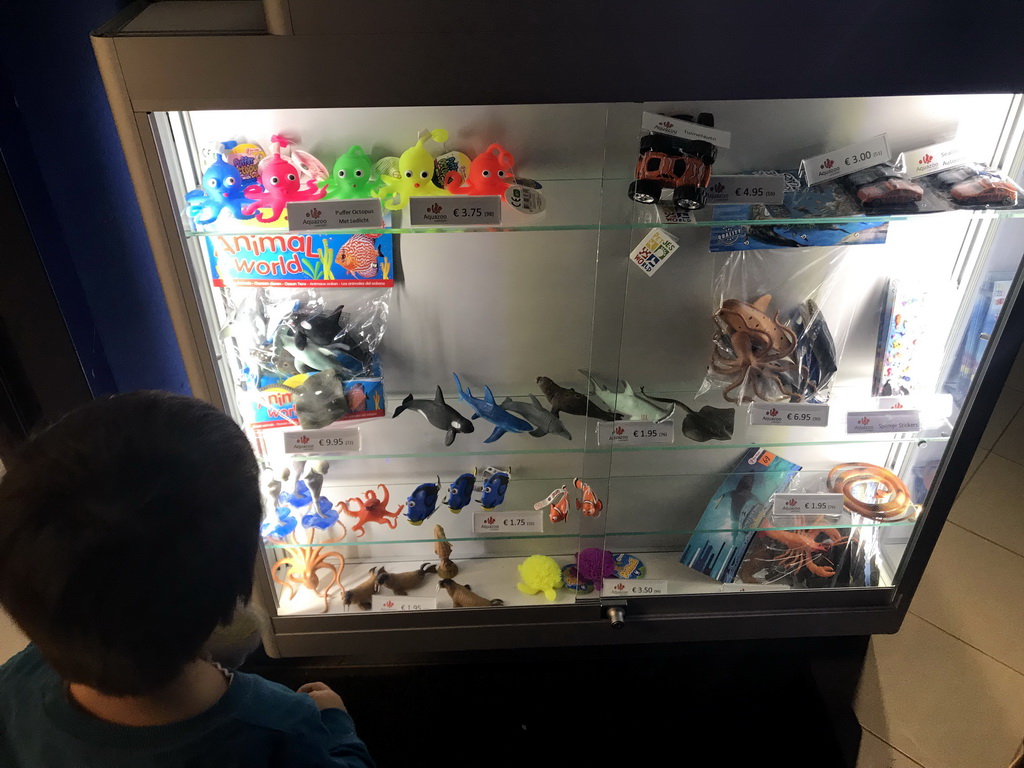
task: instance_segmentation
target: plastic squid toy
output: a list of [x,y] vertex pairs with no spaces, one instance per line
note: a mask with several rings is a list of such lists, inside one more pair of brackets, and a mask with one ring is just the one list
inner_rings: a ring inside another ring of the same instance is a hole
[[337,158],[334,164],[332,175],[323,183],[328,199],[357,199],[370,197],[380,183],[376,181],[371,181],[372,164],[371,159],[359,145],[353,145],[346,153]]
[[[189,207],[189,215],[196,219],[196,224],[205,225],[214,223],[226,207],[237,220],[253,219],[254,214],[243,214],[242,206],[246,201],[244,193],[246,187],[239,171],[230,163],[224,160],[222,153],[218,152],[214,161],[202,175],[202,187],[188,192],[185,199]],[[237,143],[225,141],[222,145],[222,152],[232,149]],[[206,212],[207,218],[198,218]]]
[[464,180],[457,171],[449,171],[444,179],[445,189],[452,194],[467,195],[502,195],[513,180],[514,157],[495,142],[471,161],[468,180]]
[[404,207],[411,196],[424,196],[447,195],[449,192],[436,186],[432,181],[435,170],[435,159],[422,147],[429,138],[438,143],[447,142],[448,132],[442,128],[422,132],[415,145],[404,151],[398,159],[399,178],[382,173],[380,179],[383,185],[372,193],[375,197],[381,197],[387,210],[398,210]]
[[270,217],[266,216],[261,212],[256,216],[256,220],[262,223],[276,222],[281,216],[288,202],[294,202],[318,200],[325,196],[327,190],[319,188],[317,182],[311,179],[303,183],[300,179],[301,171],[297,166],[281,155],[281,151],[291,143],[285,138],[280,136],[273,136],[272,141],[275,147],[273,156],[265,161],[259,172],[259,184],[254,184],[245,189],[245,197],[252,201],[242,209],[243,214],[248,218],[260,208],[270,208]]

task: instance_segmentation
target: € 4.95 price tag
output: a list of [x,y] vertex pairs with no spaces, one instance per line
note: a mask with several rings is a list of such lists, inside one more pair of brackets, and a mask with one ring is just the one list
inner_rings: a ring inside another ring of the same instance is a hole
[[600,422],[598,426],[598,440],[600,445],[660,445],[673,444],[675,436],[674,420],[667,420],[662,422],[642,421],[628,421]]
[[707,201],[711,204],[754,204],[775,205],[784,203],[785,176],[764,174],[726,175],[713,177],[707,191]]
[[663,595],[668,593],[667,580],[629,579],[605,579],[602,591],[602,596],[614,596],[629,597]]
[[756,403],[751,406],[749,413],[751,425],[796,426],[826,427],[828,425],[829,411],[829,405],[779,403],[767,405],[762,403]]
[[479,511],[474,513],[474,533],[539,533],[543,531],[544,512],[531,511],[503,512],[498,509]]
[[850,145],[814,157],[803,159],[802,165],[808,185],[812,185],[836,179],[865,168],[890,161],[890,156],[885,133],[865,141]]
[[916,432],[921,430],[920,412],[916,410],[901,409],[899,410],[865,411],[849,412],[847,416],[847,434],[864,434],[898,432]]
[[782,494],[776,493],[774,497],[773,511],[774,515],[802,515],[806,514],[825,515],[840,515],[843,511],[843,494],[825,493],[808,493]]
[[358,452],[361,448],[361,437],[359,428],[348,428],[329,430],[301,430],[284,432],[284,453],[291,454],[311,453],[320,454]]
[[437,197],[429,196],[409,198],[409,218],[411,226],[462,226],[497,225],[501,224],[501,195],[462,195],[446,197]]

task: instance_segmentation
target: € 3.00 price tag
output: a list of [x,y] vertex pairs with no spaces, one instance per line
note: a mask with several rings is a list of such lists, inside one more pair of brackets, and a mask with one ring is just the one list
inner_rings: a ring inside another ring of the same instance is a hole
[[321,454],[357,452],[361,450],[361,438],[359,428],[348,428],[331,430],[302,430],[290,431],[283,433],[285,454],[301,454],[306,453]]
[[543,522],[544,516],[542,512],[532,511],[504,512],[498,509],[479,511],[474,513],[474,533],[539,533],[543,531]]
[[379,594],[371,595],[371,610],[376,611],[404,611],[431,610],[436,608],[437,599],[433,597],[415,597]]
[[409,218],[411,226],[492,226],[501,224],[501,195],[461,195],[459,196],[439,197],[429,196],[409,198]]
[[749,413],[751,425],[827,427],[829,412],[829,405],[799,404],[783,403],[767,405],[760,403],[756,403],[751,406]]
[[804,515],[808,514],[821,515],[840,515],[843,511],[843,494],[823,493],[798,493],[794,494],[774,494],[773,515]]
[[631,579],[605,579],[602,591],[602,596],[613,596],[630,597],[664,595],[668,592],[666,580]]
[[900,432],[916,432],[921,430],[920,412],[916,410],[902,409],[900,410],[863,411],[852,411],[847,414],[847,434],[866,434]]
[[709,204],[753,204],[776,205],[783,203],[786,183],[785,175],[751,174],[749,175],[726,175],[714,177],[707,189],[707,200]]
[[834,180],[859,170],[890,161],[890,156],[885,133],[865,141],[843,147],[802,161],[802,166],[808,185]]
[[600,445],[631,445],[636,446],[673,444],[675,436],[674,420],[667,420],[662,422],[642,421],[628,421],[600,422],[598,426],[598,440]]

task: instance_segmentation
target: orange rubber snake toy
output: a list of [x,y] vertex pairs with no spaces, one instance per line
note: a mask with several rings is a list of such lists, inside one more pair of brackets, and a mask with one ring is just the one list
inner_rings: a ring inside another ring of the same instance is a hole
[[[833,493],[842,493],[844,497],[844,507],[849,511],[872,519],[890,522],[900,520],[910,515],[916,509],[911,502],[910,492],[904,482],[890,470],[876,465],[864,463],[844,463],[833,468],[829,473],[827,483]],[[868,497],[872,500],[863,500],[854,494],[857,488],[863,488],[864,492],[859,495]],[[869,484],[874,484],[874,490],[870,489]]]

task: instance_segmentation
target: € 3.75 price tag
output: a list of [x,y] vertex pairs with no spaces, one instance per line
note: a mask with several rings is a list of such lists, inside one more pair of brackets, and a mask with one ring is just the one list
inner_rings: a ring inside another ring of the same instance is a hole
[[852,411],[847,414],[847,434],[865,434],[899,432],[916,432],[921,430],[920,412],[917,410],[901,409],[899,410],[865,411]]
[[474,513],[474,533],[539,533],[543,531],[543,512],[531,511],[503,512],[499,509],[479,511]]
[[359,428],[347,428],[328,430],[299,430],[285,432],[283,436],[285,454],[301,454],[306,453],[321,454],[357,452],[361,450],[361,437]]
[[802,165],[808,185],[812,185],[836,179],[865,168],[890,161],[890,156],[885,133],[865,141],[850,145],[803,160]]
[[843,511],[843,495],[830,493],[808,493],[782,494],[776,493],[774,497],[773,510],[774,515],[803,515],[807,514],[820,515],[840,515]]
[[501,224],[501,195],[462,195],[446,197],[437,197],[429,196],[409,198],[409,218],[411,226],[492,226]]
[[823,405],[780,403],[767,405],[763,403],[756,403],[751,406],[749,413],[751,425],[795,426],[827,427],[829,414],[829,405]]
[[666,580],[630,579],[605,579],[602,591],[602,596],[613,596],[630,597],[663,595],[668,593]]
[[713,177],[707,189],[707,201],[711,204],[754,204],[775,205],[784,203],[785,176],[781,175],[757,174],[749,175],[726,175]]
[[598,426],[598,439],[600,445],[631,445],[636,446],[673,444],[675,436],[674,420],[667,420],[662,422],[642,421],[628,421],[600,422]]

